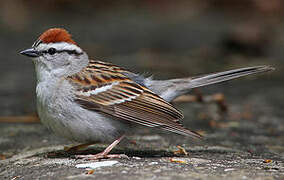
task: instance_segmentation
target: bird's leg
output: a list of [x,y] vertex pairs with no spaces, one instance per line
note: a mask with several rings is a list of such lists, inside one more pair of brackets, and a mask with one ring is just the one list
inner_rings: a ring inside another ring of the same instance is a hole
[[124,135],[121,136],[116,140],[109,145],[103,152],[93,155],[77,155],[76,158],[91,160],[95,160],[107,158],[129,158],[124,154],[109,154],[112,149],[124,138]]

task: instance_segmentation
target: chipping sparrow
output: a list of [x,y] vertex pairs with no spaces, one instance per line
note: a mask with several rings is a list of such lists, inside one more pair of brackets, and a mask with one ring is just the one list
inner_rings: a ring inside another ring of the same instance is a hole
[[217,73],[191,78],[186,78],[166,80],[155,80],[138,75],[120,67],[106,62],[90,60],[85,52],[71,39],[71,35],[65,30],[60,28],[53,28],[44,32],[33,45],[32,48],[23,51],[20,53],[32,58],[35,65],[37,80],[36,95],[37,93],[37,110],[42,123],[57,134],[66,138],[83,143],[91,144],[97,142],[114,142],[101,153],[94,155],[88,156],[89,159],[95,159],[109,157],[121,157],[118,155],[110,155],[109,153],[114,146],[124,137],[125,132],[132,128],[131,124],[138,124],[146,126],[159,128],[179,134],[195,138],[202,138],[199,134],[185,128],[178,122],[184,116],[174,107],[169,102],[178,96],[182,95],[194,88],[224,81],[251,74],[269,71],[274,69],[268,66],[260,66],[244,68]]

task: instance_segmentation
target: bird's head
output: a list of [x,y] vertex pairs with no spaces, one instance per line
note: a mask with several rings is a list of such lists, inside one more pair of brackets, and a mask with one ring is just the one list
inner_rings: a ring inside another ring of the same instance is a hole
[[37,72],[39,68],[41,71],[47,71],[53,74],[59,76],[67,76],[78,72],[87,65],[89,61],[86,53],[72,40],[71,36],[65,29],[59,28],[51,28],[44,32],[40,36],[34,43],[31,48],[25,50],[20,52],[20,54],[27,56],[32,58],[36,66]]

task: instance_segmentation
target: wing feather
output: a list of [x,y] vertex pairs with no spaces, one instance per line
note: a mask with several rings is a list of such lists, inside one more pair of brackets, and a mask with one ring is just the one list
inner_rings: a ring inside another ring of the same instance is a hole
[[68,78],[72,84],[76,87],[76,100],[83,108],[108,114],[117,118],[139,124],[150,127],[157,127],[165,130],[184,135],[196,138],[200,138],[200,135],[183,127],[178,121],[183,118],[183,115],[174,107],[169,103],[145,87],[133,81],[125,75],[131,73],[117,66],[99,61],[91,61],[88,67],[76,74],[69,77]]

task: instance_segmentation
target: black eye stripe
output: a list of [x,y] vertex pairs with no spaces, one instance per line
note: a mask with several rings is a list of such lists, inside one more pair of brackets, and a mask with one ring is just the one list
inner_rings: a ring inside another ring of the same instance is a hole
[[[81,53],[83,52],[79,53],[75,50],[56,50],[56,53],[61,53],[68,52],[66,53],[71,54],[80,55],[84,53]],[[41,51],[42,54],[49,54],[48,50],[44,50],[46,51]]]

